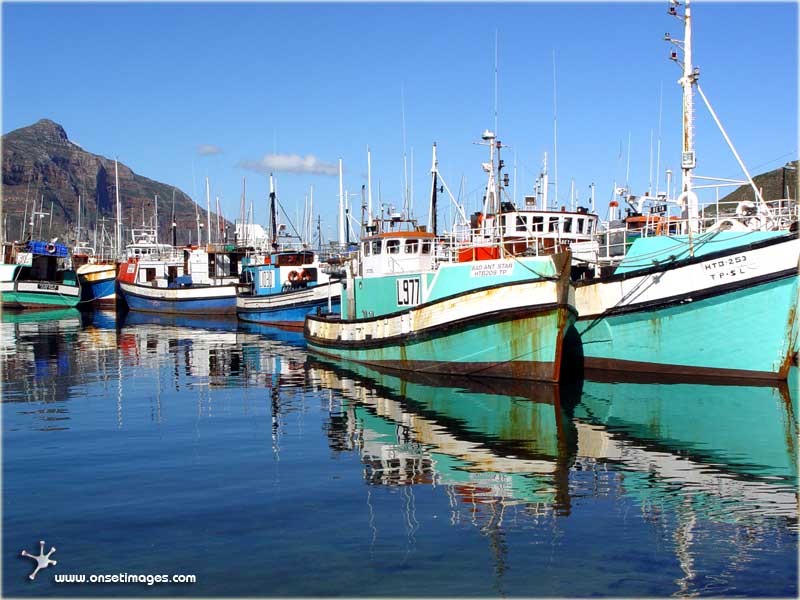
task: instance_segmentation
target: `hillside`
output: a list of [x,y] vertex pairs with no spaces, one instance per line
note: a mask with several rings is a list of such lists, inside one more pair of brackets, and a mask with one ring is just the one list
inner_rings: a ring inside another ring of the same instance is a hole
[[[41,227],[42,237],[52,238],[57,236],[67,243],[73,243],[78,213],[78,197],[81,196],[81,224],[84,240],[91,240],[96,226],[100,232],[104,224],[107,233],[113,232],[116,217],[114,160],[90,153],[71,141],[61,125],[43,118],[35,124],[11,132],[2,137],[2,175],[3,221],[0,231],[8,240],[20,239],[27,206],[28,222],[35,201],[35,209],[47,213],[35,227],[34,237],[38,236]],[[171,242],[170,229],[173,191],[179,244],[197,243],[196,204],[188,195],[174,187],[137,174],[120,161],[118,165],[120,196],[125,243],[130,242],[130,227],[141,227],[143,216],[147,224],[152,223],[156,193],[159,199],[159,239]],[[203,224],[205,220],[205,207],[199,207]]]
[[[755,184],[761,191],[764,200],[774,200],[788,198],[797,199],[798,174],[797,173],[798,161],[793,161],[778,169],[754,176],[753,180]],[[723,198],[720,198],[720,203],[734,211],[736,203],[743,201],[754,201],[755,193],[749,185],[743,185],[738,188]]]

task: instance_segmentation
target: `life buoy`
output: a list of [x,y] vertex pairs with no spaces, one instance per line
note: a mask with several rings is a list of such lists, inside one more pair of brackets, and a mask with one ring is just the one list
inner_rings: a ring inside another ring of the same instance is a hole
[[482,225],[484,220],[484,214],[479,212],[477,216],[477,228],[479,228],[480,229]]
[[288,274],[288,280],[291,282],[295,282],[299,280],[300,276],[298,272],[294,270]]
[[56,247],[54,243],[48,243],[46,246],[46,251],[51,254],[55,252],[56,251]]
[[312,278],[310,273],[304,269],[303,268],[300,275],[300,279],[304,282],[309,282],[313,279]]

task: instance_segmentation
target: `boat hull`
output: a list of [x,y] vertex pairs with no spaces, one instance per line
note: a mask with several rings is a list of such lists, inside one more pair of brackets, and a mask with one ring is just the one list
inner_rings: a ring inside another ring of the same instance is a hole
[[236,315],[241,320],[247,322],[271,325],[302,330],[306,315],[322,312],[337,312],[340,308],[341,284],[337,282],[331,285],[320,285],[303,289],[268,295],[239,295],[236,299]]
[[80,286],[48,282],[19,280],[0,283],[0,290],[3,308],[12,309],[36,309],[67,308],[77,306],[80,300]]
[[798,240],[787,237],[749,246],[734,248],[660,269],[648,269],[645,274],[627,273],[622,277],[576,286],[575,297],[580,317],[576,325],[580,340],[580,349],[568,348],[568,356],[581,352],[584,368],[680,376],[731,377],[757,379],[785,379],[797,344],[797,319],[796,315]]
[[119,281],[119,285],[121,293],[130,310],[163,314],[234,315],[236,311],[236,285],[204,286],[177,288],[161,288]]
[[77,272],[81,286],[82,302],[91,303],[97,306],[112,306],[116,304],[116,267],[112,264],[107,265],[86,265],[78,268]]
[[346,320],[309,315],[306,320],[305,335],[309,348],[319,353],[380,367],[420,372],[547,381],[559,381],[564,334],[575,320],[576,313],[568,301],[568,282],[563,278],[547,280],[534,280],[473,290],[398,313],[365,319]]

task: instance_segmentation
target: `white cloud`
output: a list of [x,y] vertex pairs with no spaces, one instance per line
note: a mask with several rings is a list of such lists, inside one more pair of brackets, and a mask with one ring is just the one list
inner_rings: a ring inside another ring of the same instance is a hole
[[239,163],[240,167],[262,173],[278,172],[301,173],[320,175],[334,176],[338,174],[338,164],[328,163],[320,160],[310,153],[303,157],[296,154],[267,154],[259,160],[244,160]]
[[202,144],[197,147],[198,154],[202,156],[221,154],[222,150],[219,146],[211,144]]

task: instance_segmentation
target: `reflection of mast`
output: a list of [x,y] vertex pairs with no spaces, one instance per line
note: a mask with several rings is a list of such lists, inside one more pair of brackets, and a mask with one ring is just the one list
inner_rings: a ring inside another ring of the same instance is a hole
[[679,588],[676,595],[683,596],[688,595],[689,586],[696,576],[694,568],[694,558],[691,551],[691,547],[694,536],[693,532],[696,522],[696,515],[692,506],[692,494],[687,494],[681,504],[676,507],[678,519],[678,526],[675,531],[673,537],[676,543],[676,557],[685,576],[675,581]]
[[[492,515],[487,523],[481,530],[486,536],[495,559],[494,569],[495,577],[494,586],[498,596],[505,597],[502,585],[502,579],[504,574],[507,569],[506,564],[506,559],[508,552],[507,544],[505,538],[505,533],[502,527],[503,515],[505,506],[502,499],[491,504]],[[498,503],[501,507],[498,515],[497,509]]]
[[277,462],[280,460],[279,434],[281,409],[280,398],[279,381],[273,375],[273,382],[270,390],[271,408],[271,430],[272,448],[273,456]]

